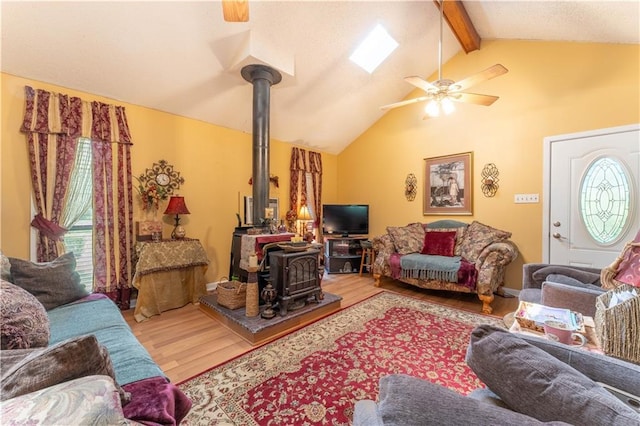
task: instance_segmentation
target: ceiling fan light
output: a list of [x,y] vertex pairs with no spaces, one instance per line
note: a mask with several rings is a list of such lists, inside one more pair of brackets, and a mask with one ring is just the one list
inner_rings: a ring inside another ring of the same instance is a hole
[[448,115],[455,111],[455,107],[452,101],[447,97],[446,97],[441,101],[441,105],[443,112],[447,115]]
[[425,112],[431,117],[438,117],[440,114],[440,107],[439,103],[435,100],[430,100],[427,104],[425,108]]

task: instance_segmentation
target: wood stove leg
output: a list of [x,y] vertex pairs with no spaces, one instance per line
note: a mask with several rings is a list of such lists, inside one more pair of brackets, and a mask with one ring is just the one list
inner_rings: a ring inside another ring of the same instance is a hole
[[280,300],[279,304],[280,308],[280,315],[282,316],[286,316],[288,312],[288,308],[289,300]]

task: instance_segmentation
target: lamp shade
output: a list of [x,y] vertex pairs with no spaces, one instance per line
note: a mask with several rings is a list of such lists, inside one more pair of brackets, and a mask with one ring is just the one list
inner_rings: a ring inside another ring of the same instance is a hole
[[307,206],[306,205],[302,205],[299,212],[297,220],[312,220],[310,212]]
[[167,207],[164,214],[190,214],[190,213],[185,203],[183,196],[171,196]]

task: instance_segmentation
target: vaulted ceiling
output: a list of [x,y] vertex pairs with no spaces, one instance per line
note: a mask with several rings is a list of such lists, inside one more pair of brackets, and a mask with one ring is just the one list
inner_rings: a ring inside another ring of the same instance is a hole
[[[1,68],[3,72],[111,98],[251,133],[252,86],[240,77],[240,68],[248,62],[263,62],[285,71],[284,80],[271,89],[271,137],[332,153],[338,153],[384,114],[379,106],[402,100],[413,88],[402,79],[409,75],[428,76],[437,70],[439,30],[437,4],[432,1],[275,1],[251,0],[249,21],[245,23],[224,22],[220,1],[64,2],[1,1],[2,39]],[[445,2],[445,13],[455,33],[446,25],[443,40],[443,62],[462,50],[469,52],[482,47],[482,40],[495,39],[554,40],[613,43],[640,43],[640,2],[634,1],[482,1]],[[347,59],[356,45],[378,23],[382,23],[400,45],[382,65],[370,75]]]

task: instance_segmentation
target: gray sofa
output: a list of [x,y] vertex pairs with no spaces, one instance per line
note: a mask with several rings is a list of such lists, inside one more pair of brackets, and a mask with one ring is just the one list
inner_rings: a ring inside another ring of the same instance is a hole
[[467,355],[467,363],[487,386],[466,396],[428,381],[404,375],[392,375],[381,378],[378,402],[363,399],[355,404],[353,426],[428,425],[526,425],[549,424],[606,425],[640,425],[640,413],[614,396],[598,383],[603,383],[633,395],[640,395],[640,366],[602,355],[535,337],[516,334],[488,325],[481,325],[472,332]]
[[600,278],[601,269],[588,267],[572,266],[538,263],[523,264],[523,285],[519,297],[520,301],[542,304],[546,306],[569,309],[593,317],[596,311],[596,298],[606,291],[601,286]]

